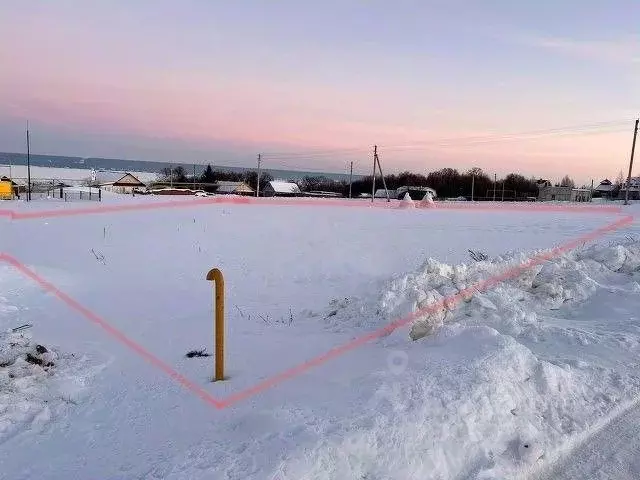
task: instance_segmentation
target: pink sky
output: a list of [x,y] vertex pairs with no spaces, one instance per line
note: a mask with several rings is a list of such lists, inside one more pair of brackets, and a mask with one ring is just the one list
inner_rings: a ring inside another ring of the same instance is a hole
[[[490,17],[504,27],[489,33],[476,29],[473,16],[458,18],[457,27],[470,26],[464,33],[447,37],[447,29],[434,22],[455,21],[452,12],[442,11],[413,26],[400,12],[357,10],[362,15],[384,14],[388,24],[371,41],[356,18],[332,18],[329,32],[320,32],[326,11],[287,10],[286,19],[271,10],[258,18],[246,7],[195,5],[187,11],[167,2],[145,3],[132,7],[117,2],[88,4],[69,0],[54,4],[9,1],[0,20],[0,127],[0,152],[21,150],[24,121],[29,119],[38,150],[49,154],[119,156],[146,160],[176,160],[176,153],[188,161],[252,165],[257,152],[309,152],[309,156],[269,157],[273,167],[344,171],[349,160],[355,160],[357,171],[368,171],[367,151],[377,143],[387,170],[431,170],[448,166],[463,170],[475,166],[500,174],[515,170],[525,174],[558,178],[567,172],[581,182],[615,176],[628,162],[633,118],[639,107],[640,38],[631,29],[624,35],[625,19],[615,17],[615,31],[591,31],[592,38],[559,38],[551,34],[513,34],[541,28],[499,15]],[[614,121],[589,135],[551,136],[472,144],[464,139]],[[316,150],[338,150],[335,155],[312,155]],[[319,23],[303,28],[310,17]],[[332,1],[325,9],[337,8]]]

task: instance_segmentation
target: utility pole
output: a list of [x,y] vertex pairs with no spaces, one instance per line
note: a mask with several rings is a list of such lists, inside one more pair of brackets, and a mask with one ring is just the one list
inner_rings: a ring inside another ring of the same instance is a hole
[[374,146],[373,166],[372,187],[372,203],[374,202],[375,196],[375,184],[376,166],[377,150],[377,146],[378,145]]
[[259,197],[260,184],[261,168],[261,154],[258,154],[257,160],[258,166],[258,172],[256,190],[256,197]]
[[27,147],[27,168],[28,166],[27,174],[28,178],[27,179],[28,186],[27,187],[27,201],[31,201],[31,186],[30,163],[30,145],[29,126],[27,121],[26,137]]
[[494,181],[493,198],[494,203],[496,200],[496,195],[497,179],[497,175],[498,174],[494,173]]
[[472,175],[471,195],[471,200],[473,203],[474,199],[474,190],[475,176],[475,172],[473,172]]
[[383,185],[386,195],[388,203],[389,201],[390,203],[390,199],[388,190],[386,186],[386,181],[384,175],[382,171],[381,166],[378,155],[377,154],[377,147],[374,156],[375,162],[377,162],[378,168],[382,178]]
[[350,164],[350,168],[349,193],[349,199],[353,198],[352,197],[352,183],[353,165],[353,161],[351,161]]
[[626,190],[625,195],[625,200],[624,204],[628,206],[628,201],[630,186],[630,182],[633,164],[635,147],[638,130],[640,119],[636,119],[635,122],[634,132],[631,152],[630,159]]
[[501,201],[504,202],[505,185],[505,183],[503,179],[502,186],[502,197]]

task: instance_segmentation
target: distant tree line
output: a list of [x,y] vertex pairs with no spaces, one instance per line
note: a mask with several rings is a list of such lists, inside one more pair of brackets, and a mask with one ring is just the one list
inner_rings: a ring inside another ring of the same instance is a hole
[[[538,185],[541,183],[552,184],[545,180],[525,177],[516,173],[511,173],[502,178],[495,179],[478,167],[463,172],[450,168],[444,168],[425,175],[408,171],[384,176],[387,189],[393,191],[402,186],[429,187],[435,189],[439,198],[471,197],[472,189],[475,199],[492,199],[495,191],[495,197],[500,200],[504,189],[504,199],[519,199],[538,196]],[[171,181],[175,184],[196,184],[197,188],[210,191],[214,188],[210,185],[218,181],[233,181],[244,182],[255,190],[258,177],[257,171],[234,172],[214,170],[209,164],[201,175],[190,176],[183,167],[165,168],[161,171],[162,182],[166,183]],[[323,176],[306,176],[297,182],[302,192],[330,192],[348,196],[350,188],[348,180],[336,180]],[[353,197],[372,193],[373,176],[358,177],[351,185],[351,192]],[[260,189],[262,190],[273,177],[267,172],[260,172]],[[555,185],[575,187],[574,182],[568,175]],[[382,179],[379,175],[376,179],[376,190],[384,188]]]
[[[195,184],[196,188],[206,191],[214,191],[213,184],[219,181],[226,181],[243,182],[255,189],[257,184],[258,172],[254,170],[249,170],[242,172],[222,171],[214,170],[211,165],[207,165],[202,174],[194,176],[187,173],[184,167],[180,166],[169,168],[163,168],[160,173],[161,183],[172,183],[181,187]],[[267,172],[260,172],[260,189],[262,190],[273,179],[272,175]]]
[[[429,187],[435,189],[439,198],[446,198],[461,197],[470,198],[473,186],[474,198],[479,199],[492,197],[495,187],[497,198],[501,198],[503,186],[505,191],[505,198],[518,199],[538,195],[538,181],[533,178],[527,178],[518,174],[512,173],[496,181],[478,167],[463,173],[451,168],[444,168],[426,175],[407,171],[396,174],[385,175],[385,183],[388,190],[393,191],[403,186]],[[323,177],[306,177],[300,184],[301,191],[312,191],[317,190],[340,193],[347,197],[349,192],[349,181],[336,181]],[[373,187],[373,176],[366,176],[353,181],[351,186],[352,196],[356,197],[362,194],[371,194]],[[382,177],[376,177],[376,190],[383,188]]]

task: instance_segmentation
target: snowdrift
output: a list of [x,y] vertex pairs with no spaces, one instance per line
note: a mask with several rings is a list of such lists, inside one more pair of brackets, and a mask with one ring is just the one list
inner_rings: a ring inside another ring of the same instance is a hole
[[[473,293],[455,303],[444,302],[443,308],[418,318],[409,328],[410,340],[403,349],[410,360],[404,374],[390,377],[387,373],[366,411],[377,413],[356,420],[340,434],[319,443],[310,455],[299,455],[276,472],[282,478],[390,478],[460,478],[493,479],[514,478],[542,467],[560,450],[597,421],[640,394],[640,378],[637,374],[640,336],[635,325],[608,337],[609,326],[577,328],[566,318],[600,290],[616,290],[634,299],[640,290],[636,277],[640,264],[640,244],[632,241],[582,248],[535,267],[489,291]],[[335,300],[322,316],[331,329],[367,331],[465,290],[469,286],[527,260],[525,254],[515,253],[495,258],[453,266],[429,259],[416,272],[394,278],[379,295],[366,299]],[[611,362],[612,351],[620,358]]]
[[[488,319],[494,314],[508,314],[513,334],[521,327],[536,321],[535,310],[554,310],[568,302],[580,302],[586,300],[596,289],[598,282],[593,278],[608,272],[633,273],[640,269],[640,244],[630,241],[625,244],[593,246],[572,251],[542,264],[531,267],[513,279],[507,279],[496,287],[484,292],[470,290],[473,286],[525,263],[534,255],[543,254],[547,251],[539,251],[528,254],[515,252],[491,259],[456,265],[447,265],[430,258],[415,272],[399,276],[391,280],[381,293],[371,298],[333,300],[328,310],[323,313],[305,312],[312,317],[322,316],[332,329],[341,331],[348,329],[377,328],[414,313],[423,311],[411,325],[410,337],[415,340],[434,332],[445,323],[455,321],[479,314]],[[429,308],[434,305],[440,308]]]
[[[89,368],[86,358],[60,352],[50,346],[34,342],[26,326],[0,331],[0,444],[25,430],[39,431],[56,418],[64,414],[69,408],[73,408],[81,399],[87,378],[96,370]],[[0,320],[9,313],[13,317],[18,310],[15,306],[7,304],[4,298],[0,297]]]

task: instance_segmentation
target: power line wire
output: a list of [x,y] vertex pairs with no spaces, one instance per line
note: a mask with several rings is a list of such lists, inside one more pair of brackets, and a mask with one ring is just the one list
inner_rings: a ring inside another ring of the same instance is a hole
[[[547,129],[508,133],[497,133],[485,135],[453,137],[420,141],[402,145],[397,144],[379,145],[386,151],[394,151],[432,147],[470,146],[518,140],[533,140],[537,138],[552,136],[581,135],[623,132],[622,126],[627,126],[631,120],[617,120],[612,121],[584,124]],[[263,157],[272,160],[310,160],[341,155],[366,154],[370,153],[370,148],[347,148],[343,149],[317,150],[302,152],[264,152]]]

